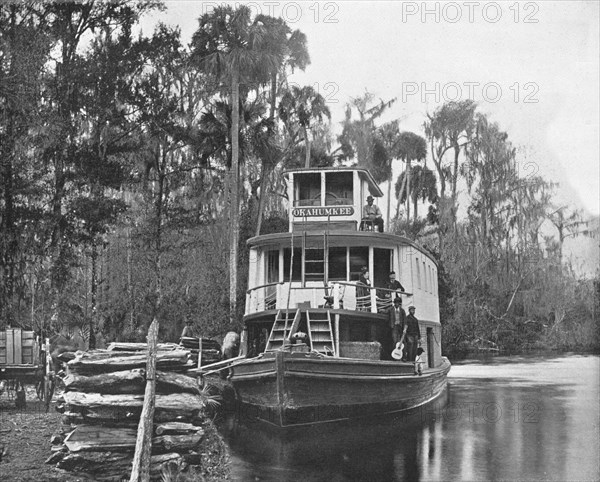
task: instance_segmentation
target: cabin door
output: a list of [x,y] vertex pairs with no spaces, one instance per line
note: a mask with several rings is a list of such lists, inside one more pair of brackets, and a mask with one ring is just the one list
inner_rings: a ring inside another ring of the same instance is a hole
[[375,286],[384,288],[387,286],[391,269],[391,262],[392,250],[375,248],[373,251],[374,255],[374,273],[370,274]]

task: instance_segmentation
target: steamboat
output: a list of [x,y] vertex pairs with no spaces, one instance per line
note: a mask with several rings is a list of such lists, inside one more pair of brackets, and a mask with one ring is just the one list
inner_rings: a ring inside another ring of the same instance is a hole
[[[289,229],[285,232],[258,236],[248,240],[250,252],[249,280],[239,358],[228,361],[229,376],[244,415],[280,427],[331,422],[408,410],[432,401],[443,393],[451,363],[442,355],[436,262],[426,251],[405,237],[379,231],[377,223],[362,216],[366,197],[381,198],[383,193],[368,171],[360,168],[306,168],[287,171]],[[394,347],[389,311],[399,296],[404,306],[415,305],[420,329],[423,366],[422,374],[416,374],[414,360],[400,361],[390,357]],[[391,272],[397,276],[403,289],[388,289]],[[369,280],[361,279],[367,270],[371,275]]]

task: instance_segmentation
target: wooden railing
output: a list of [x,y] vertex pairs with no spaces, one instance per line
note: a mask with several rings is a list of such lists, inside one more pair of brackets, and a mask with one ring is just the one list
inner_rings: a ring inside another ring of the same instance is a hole
[[[325,285],[301,286],[299,281],[297,286],[287,283],[270,283],[252,288],[247,290],[246,307],[247,314],[268,310],[295,308],[302,304],[306,304],[313,308],[322,307],[327,304],[325,297],[330,297],[334,309],[345,309],[378,313],[385,311],[393,304],[394,292],[401,296],[412,297],[411,293],[359,284],[355,282],[349,282],[335,281]],[[382,293],[391,293],[390,297],[382,296]],[[364,290],[365,295],[360,295],[360,290]],[[299,290],[303,295],[295,295]]]

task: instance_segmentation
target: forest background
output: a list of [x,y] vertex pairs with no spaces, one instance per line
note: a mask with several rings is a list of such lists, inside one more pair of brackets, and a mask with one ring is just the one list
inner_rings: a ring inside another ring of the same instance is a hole
[[[592,237],[597,247],[598,220],[552,198],[557,185],[537,175],[528,175],[526,150],[512,144],[507,133],[471,100],[448,102],[427,114],[421,133],[403,131],[400,119],[384,122],[381,117],[396,101],[364,92],[348,100],[344,119],[333,120],[325,98],[312,87],[287,82],[291,72],[308,68],[310,61],[306,36],[281,19],[252,13],[247,7],[218,7],[202,16],[190,44],[184,46],[179,29],[160,24],[149,37],[138,33],[142,16],[165,8],[158,2],[85,2],[71,3],[24,2],[0,5],[0,329],[9,325],[33,329],[44,336],[61,335],[87,348],[109,341],[142,341],[154,316],[161,321],[161,340],[176,341],[187,318],[202,336],[220,338],[226,331],[241,329],[248,264],[247,239],[255,235],[287,230],[283,170],[295,167],[353,165],[369,168],[386,193],[386,227],[426,247],[439,263],[439,287],[444,349],[448,352],[476,349],[514,351],[532,349],[599,350],[600,273],[582,275],[563,253],[569,238]],[[331,122],[343,122],[340,136],[332,135]]]

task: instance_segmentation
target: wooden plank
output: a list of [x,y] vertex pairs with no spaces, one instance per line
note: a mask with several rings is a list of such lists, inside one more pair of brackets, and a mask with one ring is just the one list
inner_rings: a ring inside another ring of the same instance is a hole
[[33,331],[29,331],[25,330],[23,331],[21,336],[22,340],[34,340],[35,338],[35,334]]
[[14,329],[6,329],[6,364],[15,364],[14,353]]
[[21,343],[22,339],[21,334],[22,336],[22,329],[14,329],[14,363],[19,364],[23,364],[22,355],[22,348]]
[[26,346],[22,348],[22,360],[23,364],[29,364],[33,365],[33,347],[28,347]]
[[153,425],[155,402],[157,338],[158,332],[158,320],[155,318],[150,326],[148,336],[148,356],[146,376],[147,381],[143,406],[137,433],[137,437],[131,475],[130,482],[143,482],[150,479],[150,473]]

